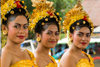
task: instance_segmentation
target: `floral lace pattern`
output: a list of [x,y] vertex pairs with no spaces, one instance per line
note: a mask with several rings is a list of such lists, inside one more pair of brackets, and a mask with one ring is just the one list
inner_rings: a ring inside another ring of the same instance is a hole
[[19,61],[9,67],[37,67],[37,65],[35,65],[33,61],[34,61],[34,57],[33,53],[27,50],[32,60],[23,60]]
[[50,63],[45,67],[57,67],[57,64],[55,60],[52,56],[49,55],[51,59],[54,63]]
[[[53,62],[54,63],[50,63],[46,66],[44,67],[57,67],[57,64],[55,60],[52,56],[49,55],[49,56]],[[37,64],[36,63],[36,59],[34,57],[34,62],[36,66]]]
[[[76,67],[94,67],[93,58],[89,55],[84,52],[82,52],[88,56],[89,60],[84,58],[83,59],[80,59],[80,61],[77,63]],[[90,61],[89,61],[90,60]]]
[[[29,54],[32,59],[33,60],[23,60],[19,61],[9,67],[38,67],[36,63],[36,60],[32,52],[31,52],[27,50]],[[55,60],[52,56],[49,55],[51,59],[54,63],[50,63],[46,66],[44,67],[57,67],[57,64]]]

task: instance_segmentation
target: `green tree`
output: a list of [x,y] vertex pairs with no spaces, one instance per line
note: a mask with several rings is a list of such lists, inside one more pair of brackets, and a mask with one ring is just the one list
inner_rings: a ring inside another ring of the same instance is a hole
[[32,8],[32,4],[31,0],[22,0],[26,3],[25,4],[28,8],[27,9],[29,12],[31,14],[34,8],[33,6]]
[[62,17],[62,22],[64,18],[67,11],[68,12],[77,2],[77,0],[48,0],[54,2],[54,6],[57,12],[59,12],[61,17]]

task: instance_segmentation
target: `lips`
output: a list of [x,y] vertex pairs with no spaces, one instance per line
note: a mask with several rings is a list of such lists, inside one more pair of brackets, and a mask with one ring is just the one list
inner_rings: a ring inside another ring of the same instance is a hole
[[80,44],[85,45],[86,45],[86,42],[83,42]]
[[23,39],[25,37],[21,35],[16,37],[19,37],[17,38]]
[[56,43],[56,41],[48,41],[51,43]]

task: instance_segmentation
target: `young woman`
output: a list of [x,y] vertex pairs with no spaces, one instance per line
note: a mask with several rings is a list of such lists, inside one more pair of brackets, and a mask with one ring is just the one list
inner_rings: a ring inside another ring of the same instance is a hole
[[19,1],[19,0],[17,1],[13,0],[9,0],[3,5],[1,5],[1,12],[2,26],[3,34],[7,36],[7,41],[5,46],[2,50],[1,59],[1,67],[30,67],[34,66],[33,60],[34,58],[33,54],[27,50],[23,49],[20,48],[21,43],[27,38],[28,34],[28,24],[29,26],[28,19],[28,13],[26,9],[26,6],[22,5],[24,4],[24,1]]
[[34,1],[33,5],[34,4],[36,8],[36,9],[33,10],[33,13],[30,20],[33,22],[31,23],[30,24],[30,28],[34,29],[34,31],[36,34],[37,39],[38,43],[38,47],[37,45],[35,56],[36,60],[33,62],[36,62],[37,66],[40,67],[57,67],[57,63],[56,63],[54,58],[53,57],[49,55],[50,48],[54,48],[56,46],[57,42],[59,39],[60,27],[59,27],[60,25],[59,24],[60,20],[59,13],[56,14],[53,8],[51,6],[50,8],[51,2],[43,1]]
[[60,67],[94,67],[94,65],[92,57],[84,52],[82,50],[86,48],[88,45],[90,41],[90,37],[93,31],[93,25],[86,13],[82,8],[81,4],[79,3],[65,15],[67,16],[65,19],[63,25],[64,23],[65,32],[67,28],[68,31],[69,32],[67,32],[70,39],[70,47],[65,53],[62,57],[60,63]]

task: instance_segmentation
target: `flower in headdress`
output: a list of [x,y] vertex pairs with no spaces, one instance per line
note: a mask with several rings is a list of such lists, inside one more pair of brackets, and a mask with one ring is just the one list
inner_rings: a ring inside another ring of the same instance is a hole
[[53,13],[49,11],[46,12],[51,16],[53,16]]
[[[33,12],[30,19],[32,19],[34,20],[29,22],[34,23],[34,25],[30,24],[29,26],[34,29],[36,24],[39,22],[37,21],[39,21],[44,18],[45,18],[46,23],[48,21],[48,17],[53,18],[55,18],[58,23],[60,23],[58,22],[62,20],[58,20],[60,19],[56,16],[55,11],[55,10],[52,5],[53,5],[53,3],[49,1],[45,0],[32,0],[33,6],[37,8],[32,10],[34,11]],[[43,25],[44,25],[44,23],[40,23]],[[58,14],[57,13],[57,15],[58,15]],[[47,17],[47,18],[46,19],[46,17]]]
[[87,21],[87,17],[85,15],[83,19],[83,20]]
[[17,6],[17,8],[21,8],[22,6],[20,3],[20,1],[15,1],[15,2]]

